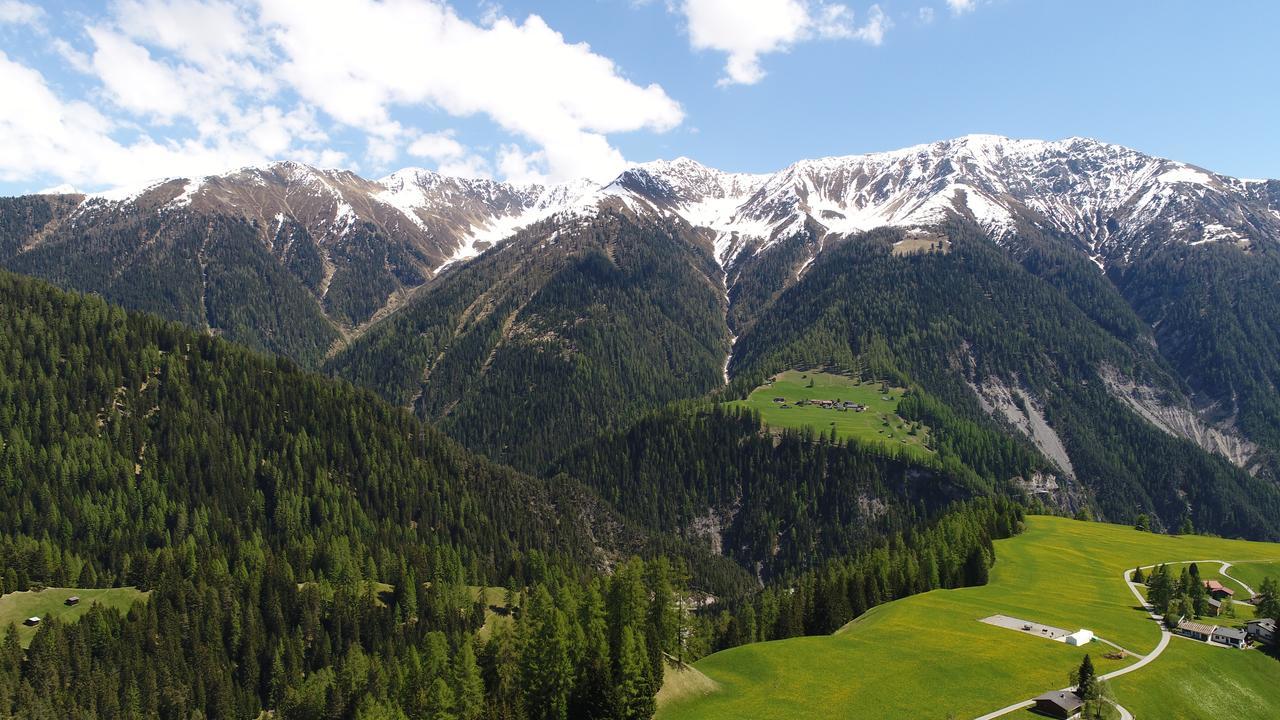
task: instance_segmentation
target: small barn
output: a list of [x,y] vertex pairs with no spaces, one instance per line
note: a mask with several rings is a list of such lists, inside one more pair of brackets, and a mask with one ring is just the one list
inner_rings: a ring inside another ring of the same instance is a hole
[[1078,712],[1083,704],[1082,700],[1074,691],[1050,691],[1034,698],[1035,710],[1043,714],[1059,718],[1070,718]]
[[1177,634],[1194,639],[1204,641],[1208,641],[1213,634],[1216,627],[1191,621],[1184,621],[1177,624],[1175,631]]
[[42,622],[40,617],[33,616],[26,619],[23,624],[29,627],[33,627],[38,625]]
[[1081,629],[1064,637],[1063,641],[1070,645],[1077,646],[1082,646],[1087,644],[1094,639],[1094,633],[1086,629]]
[[80,603],[80,596],[70,596],[63,602],[67,606],[74,606]]
[[1207,614],[1211,616],[1219,616],[1221,613],[1222,602],[1211,597],[1207,599]]
[[1222,627],[1216,627],[1211,636],[1211,640],[1216,643],[1236,648],[1243,648],[1247,641],[1247,635],[1246,631],[1236,628]]
[[1221,600],[1234,595],[1234,591],[1222,585],[1219,581],[1213,580],[1208,580],[1203,582],[1207,591],[1213,599]]

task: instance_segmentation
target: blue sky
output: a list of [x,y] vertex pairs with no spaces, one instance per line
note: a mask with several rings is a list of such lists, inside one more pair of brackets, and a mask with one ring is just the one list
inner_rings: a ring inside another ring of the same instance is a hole
[[27,192],[65,183],[88,190],[140,183],[163,176],[197,175],[280,158],[346,168],[374,177],[408,165],[515,180],[606,178],[629,162],[684,155],[730,171],[771,171],[800,158],[885,150],[978,132],[1050,139],[1086,135],[1242,177],[1280,177],[1280,92],[1276,92],[1274,40],[1280,30],[1280,2],[1034,0],[880,0],[579,0],[559,2],[404,0],[132,0],[46,3],[0,0],[0,85],[8,101],[0,107],[0,194]]

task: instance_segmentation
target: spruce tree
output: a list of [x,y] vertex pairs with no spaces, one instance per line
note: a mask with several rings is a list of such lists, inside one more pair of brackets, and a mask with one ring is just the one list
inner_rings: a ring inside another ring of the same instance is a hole
[[649,664],[644,639],[638,637],[630,626],[622,629],[618,661],[618,673],[615,679],[615,691],[614,716],[620,720],[646,720],[652,716],[655,710],[654,692],[649,675]]
[[1096,681],[1096,673],[1090,655],[1086,654],[1075,675],[1076,691],[1079,696],[1084,700],[1091,700],[1095,698],[1097,694]]
[[528,604],[525,616],[521,621],[523,640],[521,651],[521,673],[526,711],[531,720],[565,720],[568,715],[568,702],[574,677],[574,670],[570,654],[568,624],[564,613],[557,608],[545,586],[539,585]]
[[477,720],[484,712],[485,688],[476,659],[471,639],[468,637],[463,639],[454,658],[453,677],[453,690],[455,698],[455,713],[458,720]]

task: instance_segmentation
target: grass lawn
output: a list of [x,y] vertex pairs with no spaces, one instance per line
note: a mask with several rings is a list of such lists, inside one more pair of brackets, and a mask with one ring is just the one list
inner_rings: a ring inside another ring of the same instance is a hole
[[[927,447],[928,429],[922,425],[911,435],[912,424],[897,415],[898,404],[905,391],[901,388],[888,387],[876,382],[859,383],[846,376],[823,372],[787,371],[775,376],[774,381],[757,388],[745,400],[730,402],[730,406],[759,411],[765,423],[774,428],[797,429],[808,427],[819,433],[828,433],[834,428],[839,438],[903,449],[917,458],[932,457],[933,453]],[[824,409],[816,405],[796,405],[798,401],[831,400],[848,401],[866,406],[866,411]],[[786,402],[775,402],[775,398],[784,398]]]
[[1174,638],[1164,653],[1149,667],[1112,681],[1113,690],[1120,702],[1138,718],[1178,718],[1182,720],[1215,720],[1221,718],[1274,718],[1280,715],[1280,660],[1257,650],[1237,651]]
[[[1067,684],[1068,673],[1088,651],[1101,674],[1133,662],[1102,659],[1110,647],[1097,643],[1078,648],[977,622],[980,618],[999,613],[1069,629],[1086,628],[1137,653],[1148,653],[1159,641],[1159,630],[1139,608],[1120,577],[1126,568],[1177,559],[1280,560],[1280,545],[1191,536],[1174,537],[1140,532],[1127,527],[1047,517],[1031,517],[1023,534],[997,543],[997,560],[988,586],[924,593],[876,608],[831,636],[800,638],[738,647],[702,659],[694,666],[723,688],[716,693],[664,705],[658,716],[663,719],[710,718],[937,717],[973,717]],[[1117,682],[1118,701],[1127,705],[1127,692],[1151,678],[1173,683],[1190,669],[1174,662],[1162,667],[1163,658]],[[1258,663],[1274,672],[1274,660],[1258,652],[1246,652],[1232,663]],[[1280,683],[1271,684],[1269,701],[1280,708]],[[1246,712],[1235,717],[1274,717]]]
[[[150,592],[141,592],[132,587],[118,588],[47,588],[41,591],[14,592],[0,596],[0,629],[12,624],[17,624],[22,647],[27,647],[36,633],[37,627],[28,627],[22,624],[27,618],[37,616],[43,618],[55,617],[61,622],[72,622],[84,615],[92,605],[99,604],[125,612],[136,601],[146,601]],[[67,606],[64,601],[71,596],[79,596],[81,600],[77,606]]]
[[[1255,592],[1259,590],[1264,579],[1270,577],[1280,582],[1280,562],[1261,563],[1257,562],[1248,562],[1246,563],[1234,563],[1228,571],[1230,575],[1249,585]],[[1228,586],[1237,589],[1237,598],[1242,599],[1239,594],[1238,585],[1233,583]],[[1229,581],[1223,580],[1225,585]]]

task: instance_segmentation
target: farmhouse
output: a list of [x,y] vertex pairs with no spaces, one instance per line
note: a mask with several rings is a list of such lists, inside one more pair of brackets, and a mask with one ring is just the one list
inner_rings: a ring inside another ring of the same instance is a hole
[[1175,633],[1194,639],[1204,641],[1209,640],[1215,630],[1214,626],[1204,624],[1191,621],[1185,621],[1178,623]]
[[1081,629],[1076,632],[1066,636],[1063,641],[1070,645],[1077,646],[1082,646],[1087,644],[1093,640],[1095,634],[1091,631],[1086,629]]
[[23,621],[25,626],[32,627],[39,625],[41,621],[40,617],[32,616]]
[[1216,627],[1211,636],[1211,640],[1214,642],[1236,648],[1243,648],[1247,640],[1247,635],[1245,631],[1240,629],[1224,627]]
[[1270,644],[1274,644],[1276,640],[1276,620],[1269,618],[1251,620],[1246,623],[1246,632],[1256,641]]
[[1056,718],[1069,718],[1075,715],[1084,703],[1074,691],[1050,691],[1035,698],[1035,709],[1039,712]]
[[1235,592],[1224,586],[1219,582],[1215,580],[1207,580],[1204,583],[1206,589],[1213,598],[1220,600],[1232,596]]

